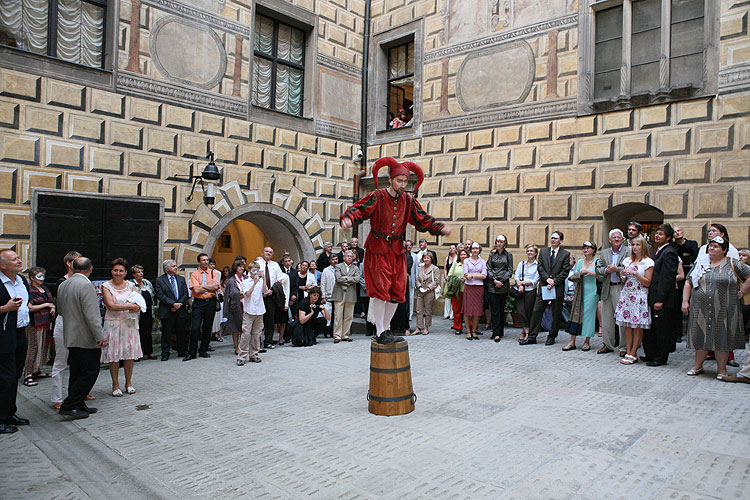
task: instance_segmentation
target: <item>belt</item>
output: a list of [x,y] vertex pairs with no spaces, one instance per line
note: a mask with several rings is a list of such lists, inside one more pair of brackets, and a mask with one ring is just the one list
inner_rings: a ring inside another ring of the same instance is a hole
[[204,298],[200,298],[194,297],[193,300],[196,301],[208,301],[214,299],[215,297]]
[[405,233],[403,233],[399,235],[386,235],[373,230],[369,231],[375,236],[379,238],[384,239],[387,241],[399,240],[397,239],[403,240],[405,237]]

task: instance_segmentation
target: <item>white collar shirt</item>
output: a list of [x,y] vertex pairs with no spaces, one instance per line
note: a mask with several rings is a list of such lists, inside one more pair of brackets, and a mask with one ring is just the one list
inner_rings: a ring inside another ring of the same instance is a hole
[[0,272],[0,278],[3,284],[6,288],[11,298],[22,298],[22,303],[17,312],[17,323],[16,327],[19,329],[28,326],[30,322],[30,318],[28,305],[29,299],[29,295],[21,277],[17,275],[13,283],[4,273]]
[[250,278],[242,281],[242,291],[244,299],[243,302],[243,308],[244,312],[250,315],[262,315],[266,313],[263,297],[263,281],[259,279],[249,297],[244,294],[253,287],[254,279]]

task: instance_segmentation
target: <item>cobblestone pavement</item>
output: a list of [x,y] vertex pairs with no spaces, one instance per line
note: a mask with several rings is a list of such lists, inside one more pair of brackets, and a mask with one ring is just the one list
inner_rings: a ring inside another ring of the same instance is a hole
[[329,338],[310,348],[280,347],[263,355],[263,363],[236,367],[231,346],[219,344],[212,357],[183,363],[174,355],[168,362],[146,361],[135,364],[136,395],[111,398],[109,372],[102,371],[93,392],[99,413],[86,420],[65,421],[48,406],[49,382],[43,379],[36,388],[20,387],[19,414],[32,420],[32,425],[11,436],[0,436],[0,497],[11,499],[190,498],[451,499],[599,499],[636,498],[661,499],[745,499],[750,478],[750,392],[745,384],[727,384],[715,380],[715,363],[706,362],[706,375],[686,377],[693,354],[681,344],[667,367],[623,366],[615,354],[597,355],[598,338],[589,352],[560,350],[569,337],[562,333],[556,346],[517,346],[518,330],[511,330],[498,345],[487,337],[470,342],[449,332],[449,323],[436,316],[431,335],[409,338],[413,385],[419,399],[412,414],[388,418],[368,414],[366,398],[369,378],[369,338],[357,335],[354,342],[335,344]]

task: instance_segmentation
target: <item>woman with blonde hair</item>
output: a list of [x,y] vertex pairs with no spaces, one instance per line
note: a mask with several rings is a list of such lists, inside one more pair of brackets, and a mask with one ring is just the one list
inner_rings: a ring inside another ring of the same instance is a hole
[[539,249],[536,245],[530,244],[525,247],[525,252],[527,256],[526,260],[519,263],[515,273],[515,287],[519,294],[516,300],[516,306],[522,327],[521,334],[519,338],[519,342],[528,338],[531,317],[536,299],[537,291],[537,285],[539,281],[538,264],[537,260]]
[[484,300],[484,281],[487,276],[487,265],[485,260],[480,257],[481,248],[479,244],[475,242],[471,246],[471,256],[463,261],[464,283],[464,291],[462,307],[462,313],[466,319],[466,325],[468,330],[466,336],[467,340],[478,340],[477,332],[479,319],[484,313],[483,298]]
[[643,338],[643,330],[649,328],[651,324],[651,317],[648,302],[648,290],[653,274],[654,261],[648,257],[648,243],[642,235],[638,235],[630,241],[631,255],[623,260],[624,268],[620,274],[625,283],[622,289],[615,313],[615,323],[625,330],[625,335],[627,350],[621,363],[629,366],[638,362],[637,352]]

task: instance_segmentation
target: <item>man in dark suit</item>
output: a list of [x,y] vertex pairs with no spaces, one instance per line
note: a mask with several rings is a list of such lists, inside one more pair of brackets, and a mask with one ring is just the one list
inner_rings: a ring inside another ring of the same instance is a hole
[[0,310],[0,434],[8,434],[16,432],[18,425],[29,425],[29,420],[16,416],[17,407],[16,402],[18,381],[21,376],[27,351],[27,340],[25,330],[30,321],[28,305],[29,295],[28,282],[19,274],[23,269],[22,261],[15,251],[8,249],[0,251]]
[[185,278],[177,274],[178,268],[177,263],[172,259],[167,259],[163,263],[164,274],[158,277],[155,282],[155,292],[159,302],[159,315],[162,325],[162,340],[161,361],[167,361],[170,356],[172,334],[176,331],[178,356],[183,357],[187,354],[186,338],[187,304],[189,296],[187,284]]
[[560,247],[564,238],[562,231],[554,231],[550,237],[550,247],[541,248],[538,259],[539,284],[537,296],[530,324],[530,330],[528,338],[518,343],[522,345],[536,344],[538,334],[541,328],[541,320],[548,301],[542,299],[542,289],[555,290],[555,298],[552,302],[553,321],[545,345],[554,345],[560,325],[564,300],[564,284],[570,269],[570,253]]
[[658,247],[654,259],[654,270],[652,280],[649,288],[648,303],[651,310],[652,321],[650,331],[644,332],[643,345],[645,355],[642,359],[647,362],[647,366],[657,366],[666,365],[669,353],[674,351],[675,345],[675,338],[673,332],[673,323],[679,320],[676,281],[678,266],[678,254],[672,243],[674,231],[670,224],[665,223],[658,226],[654,236],[654,240]]
[[99,302],[94,285],[88,280],[93,268],[91,259],[81,256],[73,261],[74,274],[59,286],[57,302],[60,313],[65,319],[63,326],[64,343],[68,351],[68,359],[70,366],[70,371],[68,395],[61,405],[59,414],[75,419],[88,418],[89,414],[97,413],[97,409],[88,407],[85,403],[85,399],[95,385],[100,369],[101,347],[107,346],[108,340],[102,328]]

